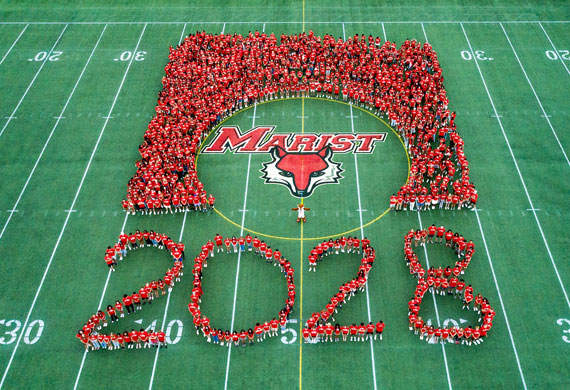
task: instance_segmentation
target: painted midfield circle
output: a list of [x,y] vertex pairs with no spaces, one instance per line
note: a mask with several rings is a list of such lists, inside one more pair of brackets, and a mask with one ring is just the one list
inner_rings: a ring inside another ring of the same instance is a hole
[[[409,169],[409,158],[402,142],[396,132],[381,119],[368,110],[339,101],[315,98],[294,98],[269,101],[243,109],[219,124],[202,145],[198,159],[199,175],[207,188],[214,193],[228,193],[233,195],[220,197],[216,203],[217,213],[235,226],[242,227],[237,221],[241,220],[244,185],[249,170],[249,177],[245,230],[254,235],[299,241],[301,237],[285,237],[286,233],[296,221],[296,214],[290,210],[302,202],[312,209],[306,215],[308,222],[303,239],[319,239],[350,233],[360,229],[358,190],[362,198],[363,225],[367,226],[379,220],[387,211],[387,201],[394,189],[406,182]],[[326,226],[338,226],[334,231],[326,231]]]

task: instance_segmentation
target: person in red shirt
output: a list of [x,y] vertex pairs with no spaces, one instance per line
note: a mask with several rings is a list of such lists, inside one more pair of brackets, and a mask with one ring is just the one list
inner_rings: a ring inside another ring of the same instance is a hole
[[142,310],[142,306],[140,297],[134,290],[132,296],[131,294],[132,301],[137,310]]
[[149,335],[147,331],[145,329],[141,328],[139,332],[139,339],[144,348],[149,348],[150,346],[149,339]]
[[273,262],[274,266],[277,266],[279,263],[281,259],[281,252],[277,249],[276,248],[273,252]]
[[304,342],[305,343],[309,343],[310,341],[310,329],[305,327],[305,328],[302,329],[302,334]]
[[437,235],[436,242],[441,243],[443,242],[443,238],[445,233],[445,229],[443,225],[437,228]]
[[458,299],[460,297],[463,295],[463,291],[465,287],[465,283],[463,279],[461,279],[457,284],[456,288],[455,295]]
[[219,344],[219,334],[217,329],[213,328],[212,328],[210,332],[211,337],[212,341],[212,343],[217,344]]
[[127,314],[130,314],[135,312],[135,308],[133,302],[132,297],[126,294],[125,293],[122,300],[127,312]]
[[105,261],[107,265],[108,265],[112,272],[115,272],[115,267],[117,264],[115,260],[107,254],[105,256]]
[[150,299],[153,300],[153,299],[158,298],[159,294],[158,293],[158,283],[154,280],[150,283],[149,288],[150,286]]
[[245,238],[246,242],[248,246],[248,251],[251,252],[253,247],[253,239],[250,234],[247,234]]
[[259,246],[259,251],[258,253],[260,257],[264,258],[266,253],[266,250],[268,246],[264,241],[260,241]]
[[350,341],[356,341],[358,332],[358,327],[354,324],[353,323],[350,327]]
[[358,336],[358,341],[364,341],[366,334],[366,325],[364,325],[364,322],[361,322],[359,326],[355,327],[357,328]]
[[124,347],[126,343],[126,348],[130,349],[134,348],[134,345],[132,340],[131,339],[129,332],[125,331],[124,331],[122,336],[123,342],[123,347]]
[[376,331],[375,335],[374,336],[374,340],[376,340],[376,336],[378,336],[380,341],[381,339],[382,341],[382,336],[383,330],[385,325],[384,325],[383,321],[379,321],[376,325],[375,329]]
[[375,325],[371,322],[370,321],[368,325],[366,325],[366,340],[372,340],[374,333]]
[[312,255],[311,255],[308,257],[309,261],[309,272],[311,271],[316,272],[316,268],[317,262],[316,256]]
[[115,308],[111,305],[108,305],[106,310],[107,312],[107,313],[111,319],[112,324],[113,323],[116,321],[118,321],[118,317],[117,319]]
[[326,323],[324,331],[325,331],[325,337],[324,342],[331,342],[333,341],[333,337],[332,337],[334,330],[333,325],[332,327],[331,323]]
[[236,331],[235,331],[231,333],[231,339],[235,346],[238,347],[239,345],[240,338],[240,334]]
[[165,333],[162,331],[158,331],[157,334],[158,344],[158,348],[163,347],[166,349],[168,346],[168,344],[166,340]]
[[133,329],[132,329],[130,333],[129,333],[131,340],[134,345],[136,349],[138,349],[142,348],[142,345],[139,337],[139,333]]
[[482,339],[480,338],[482,334],[479,326],[476,326],[472,331],[472,333],[473,343],[477,345],[481,343],[482,341]]
[[255,336],[253,331],[250,327],[247,332],[248,345],[251,346],[255,345],[254,344],[254,336]]
[[213,210],[215,208],[214,203],[215,205],[215,199],[213,195],[211,193],[210,196],[209,195],[208,200],[209,210]]
[[255,236],[252,241],[253,249],[254,247],[254,252],[259,255],[260,251],[261,240],[256,237],[258,236]]
[[472,342],[472,328],[468,327],[464,329],[463,335],[463,339],[461,343],[462,344],[466,344],[470,346],[471,346]]
[[215,237],[216,248],[216,252],[224,251],[223,250],[223,239],[222,237],[218,232]]
[[156,332],[151,332],[149,335],[149,341],[151,348],[158,348],[158,337]]
[[445,234],[446,243],[446,247],[452,247],[453,232],[451,230],[447,230],[447,232]]
[[256,336],[256,340],[259,344],[259,342],[263,341],[264,337],[263,336],[263,325],[259,324],[261,323],[256,323],[255,327],[254,328],[254,332]]
[[135,236],[137,245],[135,248],[135,249],[139,247],[143,248],[145,244],[143,237],[143,234],[137,229],[135,233]]
[[208,343],[210,343],[212,339],[211,338],[211,329],[208,325],[202,327],[202,331],[205,338],[206,337]]
[[441,335],[441,339],[442,343],[448,342],[450,341],[449,337],[450,333],[450,330],[447,328],[443,328],[442,331]]
[[269,323],[270,322],[265,321],[263,325],[262,324],[263,330],[263,339],[264,339],[269,335],[271,338],[270,331],[271,327]]
[[324,341],[325,337],[325,325],[322,324],[318,324],[316,328],[317,335],[316,342],[320,342]]
[[158,287],[161,291],[161,295],[165,295],[166,293],[165,289],[166,283],[161,279],[159,279],[157,283],[158,285]]
[[119,315],[122,319],[125,315],[125,311],[123,310],[123,306],[120,301],[115,301],[115,309],[119,314]]
[[226,248],[226,253],[229,254],[231,253],[231,244],[232,242],[230,238],[228,237],[226,237],[226,239],[224,241]]
[[437,229],[437,228],[433,223],[428,229],[428,238],[427,242],[430,243],[434,243],[434,237],[436,233]]

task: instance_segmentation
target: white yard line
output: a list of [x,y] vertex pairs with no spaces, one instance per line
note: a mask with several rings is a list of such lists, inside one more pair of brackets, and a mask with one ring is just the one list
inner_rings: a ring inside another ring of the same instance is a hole
[[[250,171],[251,161],[251,154],[249,154],[248,159],[248,165],[247,169],[244,199],[242,211],[243,211],[241,225],[240,236],[243,236],[246,212],[248,189]],[[237,267],[235,281],[233,304],[230,331],[233,332],[234,330],[234,325],[236,305],[238,285],[240,264],[240,259],[241,251],[238,252]],[[227,390],[228,386],[228,382],[231,356],[232,343],[230,342],[228,349],[226,368],[224,387],[224,390]],[[257,105],[255,102],[252,123],[252,128],[256,127],[255,126],[256,112]]]
[[[61,230],[47,265],[31,306],[28,313],[21,332],[4,373],[0,385],[1,389],[14,357],[18,349],[21,340],[36,302],[38,298],[45,280],[50,268],[56,252],[70,218],[73,213],[67,213],[67,217]],[[73,210],[94,157],[107,125],[109,119],[107,119],[102,128],[87,165],[72,203],[68,210]],[[110,117],[115,105],[127,75],[133,60],[134,56],[132,56],[116,94],[111,107],[107,116]],[[144,26],[136,46],[135,51],[137,50],[147,25]]]
[[[101,309],[106,290],[108,286],[110,278],[112,271],[113,270],[109,269],[106,279],[102,294],[98,305],[97,312]],[[77,389],[77,388],[79,381],[85,362],[85,361],[87,354],[87,350],[85,350],[82,359],[78,372],[74,386],[74,390]],[[127,213],[126,212],[125,216],[121,230],[121,234],[123,233],[128,219],[129,214]]]
[[[486,252],[488,260],[497,292],[503,313],[506,322],[511,343],[515,356],[521,379],[525,390],[527,389],[526,383],[520,362],[517,350],[512,333],[505,306],[503,302],[502,297],[499,286],[494,269],[492,260],[487,245],[485,236],[479,216],[478,210],[475,206],[474,208],[481,235]],[[423,23],[421,26],[423,31],[426,42],[429,42]]]
[[[156,369],[159,353],[162,348],[157,348],[153,365],[149,386],[149,390],[151,390],[153,385]],[[171,289],[168,293],[161,329],[161,331],[164,331],[164,327],[166,322],[166,320],[170,301]],[[183,235],[187,216],[187,209],[184,213],[184,217],[182,223],[181,229],[178,242],[182,242]],[[184,37],[185,32],[186,28],[186,24],[185,23],[178,43],[180,45]]]
[[558,57],[563,66],[568,74],[570,75],[570,71],[567,66],[561,55],[560,55],[558,50],[551,39],[549,35],[544,28],[541,23],[540,21],[538,24],[546,36],[551,45]]
[[[445,366],[449,390],[452,390],[452,385],[450,377],[449,369],[446,354],[445,345],[442,341],[441,344],[443,355]],[[432,295],[436,316],[438,327],[441,327],[439,313],[437,304],[434,292]],[[426,259],[427,268],[429,269],[430,267],[429,259],[427,251],[426,245],[423,245],[424,252]],[[418,220],[420,225],[420,229],[424,230],[421,218],[421,212],[417,210]]]
[[505,306],[504,305],[499,287],[495,273],[492,261],[486,241],[482,226],[477,209],[475,208],[475,212],[477,220],[479,226],[485,249],[495,284],[503,313],[506,322],[509,335],[511,343],[515,356],[518,368],[524,389],[527,389],[526,383],[514,340],[511,330]]
[[[105,25],[83,69],[72,90],[59,115],[57,120],[52,129],[31,171],[12,209],[12,210],[16,210],[19,203],[44,153],[63,115],[66,110],[69,103],[74,94],[77,87],[84,74],[86,69],[90,62],[94,53],[97,48],[102,37],[105,31],[107,26]],[[10,213],[7,220],[4,225],[0,234],[0,241],[2,238],[4,233],[14,213]]]
[[[357,191],[358,207],[360,222],[361,241],[365,237],[364,233],[363,222],[361,197],[359,181],[359,175],[357,158],[357,154],[353,153],[354,157]],[[373,381],[373,386],[374,390],[377,390],[377,380],[375,364],[374,347],[373,341],[371,337],[370,342],[370,346],[371,362]],[[368,322],[372,322],[371,315],[370,306],[369,287],[369,283],[366,283],[366,289],[365,287],[367,307]],[[350,104],[350,116],[352,133],[355,134],[354,121],[354,117],[352,104]],[[342,23],[343,33],[343,40],[346,41],[345,25]]]
[[[106,117],[107,118],[103,127],[103,131],[107,124],[112,112],[117,99],[122,88],[124,82],[133,60],[135,56],[132,56],[130,60],[120,85],[111,107],[110,111]],[[81,364],[77,374],[76,379],[74,386],[74,390],[76,390],[78,385],[79,381],[85,362],[87,351],[85,351],[83,355]],[[109,282],[112,270],[109,270],[97,310],[101,308],[102,304]],[[133,53],[137,51],[141,41],[147,25],[145,24],[140,35]],[[128,213],[126,213],[124,221],[120,233],[123,233],[128,219]]]
[[188,24],[184,24],[182,32],[180,37],[179,42],[178,44],[180,45],[185,37],[185,32],[187,25]]
[[[353,153],[354,157],[356,178],[358,204],[358,208],[360,220],[361,239],[365,238],[364,237],[364,233],[363,222],[361,198],[359,182],[359,175],[357,159],[357,154]],[[374,390],[378,389],[377,388],[377,381],[375,365],[374,346],[372,338],[370,338],[370,346],[371,360],[373,380],[373,384]],[[366,289],[365,287],[366,294],[367,308],[368,320],[369,324],[372,321],[371,316],[370,306],[369,289],[369,283],[366,283]],[[352,133],[355,134],[354,123],[354,118],[352,104],[350,104],[350,114]],[[344,35],[344,28],[343,33]]]
[[[102,134],[105,129],[114,107],[123,85],[133,60],[135,56],[132,56],[129,62],[118,90],[116,94],[110,110],[108,114],[98,141],[97,140],[97,145],[98,144]],[[86,357],[87,351],[85,351],[77,374],[76,379],[74,386],[74,390],[76,390],[78,385],[79,381],[84,365]],[[98,308],[98,311],[102,305],[102,304],[110,278],[111,270],[109,270],[100,300]],[[137,51],[147,26],[147,24],[145,24],[142,30],[133,53]],[[125,228],[128,217],[128,213],[126,213],[122,228],[121,229],[121,233],[123,233]],[[91,157],[92,159],[97,146],[96,146]],[[88,172],[86,170],[85,174]],[[89,162],[91,162],[91,158]]]
[[423,32],[425,40],[426,43],[430,43],[429,42],[425,28],[423,23],[421,23],[422,32]]
[[28,28],[29,24],[26,24],[16,39],[5,54],[0,61],[0,66],[4,61],[5,59],[9,54],[20,38],[26,30]]
[[[162,348],[157,348],[155,355],[151,377],[149,385],[149,390],[151,390],[153,385],[157,364],[159,353]],[[161,331],[163,333],[166,322],[168,311],[170,300],[172,290],[169,290],[167,297],[167,299],[161,327]],[[185,226],[188,211],[185,210],[178,242],[182,242]]]
[[[71,21],[67,22],[61,21],[42,22],[34,21],[10,21],[0,22],[0,25],[20,25],[24,24],[41,25],[59,25],[63,24],[78,25],[95,25],[99,24],[120,25],[135,25],[139,24],[154,25],[166,25],[190,23],[195,24],[221,24],[225,23],[232,24],[297,24],[301,25],[302,21],[234,21],[230,22],[216,21],[206,21],[199,20],[195,21],[127,21],[121,22],[97,21],[85,22]],[[460,23],[465,24],[496,24],[500,23],[511,24],[537,24],[541,23],[560,24],[569,24],[570,20],[538,20],[492,21],[461,21],[455,20],[429,21],[386,21],[376,20],[374,21],[305,21],[306,24],[376,24],[380,23],[393,24],[456,24]]]
[[531,198],[529,194],[524,180],[516,159],[513,152],[503,126],[500,116],[499,116],[488,88],[478,62],[474,54],[470,41],[462,24],[460,24],[472,55],[476,66],[487,94],[495,115],[508,148],[518,174],[525,193],[529,202],[531,211],[532,211],[547,251],[561,288],[568,307],[570,308],[570,302],[568,295],[564,286],[554,259],[545,236],[534,206]]
[[5,130],[11,121],[15,116],[15,114],[29,91],[43,68],[48,61],[50,56],[62,37],[68,26],[66,23],[63,29],[55,42],[44,59],[32,80],[29,84],[21,98],[10,116],[9,116],[7,121],[0,132],[0,137],[2,136]]
[[524,67],[521,62],[519,57],[502,23],[498,23],[503,31],[508,42],[512,50],[529,85],[543,113],[544,117],[548,124],[559,146],[566,161],[568,166],[570,167],[570,161],[564,149],[548,116],[528,76]]
[[[452,390],[452,385],[449,368],[447,360],[446,352],[444,343],[440,343],[442,348],[442,352],[444,361],[446,374],[448,385],[449,390]],[[438,308],[436,299],[434,294],[432,294],[433,301],[436,314],[436,319],[439,328],[440,326],[440,320]],[[427,265],[428,269],[430,268],[429,259],[425,245],[424,250]],[[421,230],[423,227],[420,213],[418,210],[418,219]],[[387,41],[386,31],[385,33],[384,25],[382,25],[383,28],[384,40]],[[427,41],[427,35],[426,37],[426,43]],[[423,29],[423,23],[422,26]]]

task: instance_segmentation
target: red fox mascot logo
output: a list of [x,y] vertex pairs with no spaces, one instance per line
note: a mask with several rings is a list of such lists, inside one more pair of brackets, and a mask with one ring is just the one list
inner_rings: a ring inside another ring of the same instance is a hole
[[337,183],[343,178],[340,174],[343,173],[342,164],[332,161],[333,152],[329,146],[323,148],[317,152],[312,153],[288,152],[278,146],[271,149],[272,162],[263,163],[264,168],[260,170],[264,175],[260,178],[265,179],[265,183],[269,183],[285,185],[294,197],[309,197],[317,186],[324,184]]

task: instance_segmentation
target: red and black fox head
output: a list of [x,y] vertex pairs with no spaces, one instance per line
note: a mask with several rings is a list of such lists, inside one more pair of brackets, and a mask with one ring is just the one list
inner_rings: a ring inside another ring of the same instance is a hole
[[321,184],[332,183],[338,183],[339,179],[344,178],[340,175],[342,172],[341,163],[332,161],[332,157],[333,153],[330,147],[326,147],[317,152],[311,153],[287,152],[282,148],[278,146],[271,150],[272,162],[263,163],[264,168],[260,170],[264,175],[260,178],[265,179],[265,183],[281,184],[287,186],[294,197],[306,197],[310,196],[315,188]]

